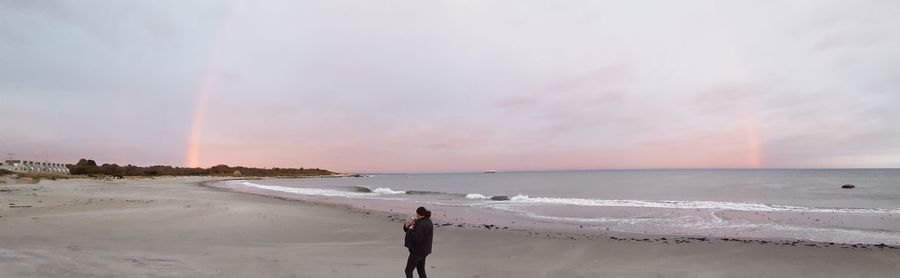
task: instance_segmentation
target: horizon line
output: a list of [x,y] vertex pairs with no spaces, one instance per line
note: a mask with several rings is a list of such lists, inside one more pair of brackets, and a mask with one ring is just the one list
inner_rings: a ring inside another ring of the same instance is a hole
[[[515,173],[544,172],[580,172],[603,171],[662,171],[669,170],[674,171],[697,170],[788,170],[900,170],[900,167],[846,167],[816,168],[791,167],[787,168],[612,168],[590,169],[551,169],[529,170],[494,170],[496,173],[485,173],[486,174]],[[440,174],[461,174],[484,173],[486,170],[480,171],[448,171],[444,172],[438,171],[412,172],[367,172],[361,171],[339,172],[337,173],[352,174],[378,174],[383,175]]]

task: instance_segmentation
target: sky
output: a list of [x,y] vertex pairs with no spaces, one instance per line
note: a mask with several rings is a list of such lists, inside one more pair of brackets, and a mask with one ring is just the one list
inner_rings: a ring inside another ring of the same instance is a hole
[[0,156],[21,159],[73,163],[82,157],[103,163],[188,166],[316,167],[345,172],[428,172],[664,168],[900,168],[900,1],[493,1],[489,0],[303,1],[0,1]]

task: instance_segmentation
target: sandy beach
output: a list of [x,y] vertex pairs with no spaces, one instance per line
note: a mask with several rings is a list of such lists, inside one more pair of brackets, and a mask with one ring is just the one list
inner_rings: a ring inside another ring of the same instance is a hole
[[[401,277],[407,253],[402,244],[402,232],[395,216],[347,208],[238,193],[200,185],[210,178],[162,178],[110,181],[83,179],[45,181],[35,184],[26,184],[7,179],[0,187],[0,277]],[[900,250],[894,247],[829,245],[825,243],[670,238],[631,235],[584,237],[534,231],[513,231],[453,225],[435,227],[434,253],[428,257],[429,275],[436,277],[896,277],[900,271]],[[450,224],[436,216],[435,223]]]

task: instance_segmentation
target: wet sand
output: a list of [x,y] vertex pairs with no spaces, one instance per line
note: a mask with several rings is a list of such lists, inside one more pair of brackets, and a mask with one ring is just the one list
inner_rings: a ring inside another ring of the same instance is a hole
[[[199,185],[209,178],[166,178],[122,181],[77,180],[44,181],[37,184],[0,183],[0,277],[393,277],[401,277],[407,253],[402,246],[402,233],[398,223],[404,216],[362,211],[343,206],[318,204],[237,193]],[[621,234],[599,235],[516,229],[505,229],[501,226],[454,223],[449,216],[445,219],[436,217],[434,254],[428,257],[429,273],[435,277],[896,277],[900,270],[900,249],[893,246],[847,245],[778,240],[723,239],[700,237],[656,237]]]

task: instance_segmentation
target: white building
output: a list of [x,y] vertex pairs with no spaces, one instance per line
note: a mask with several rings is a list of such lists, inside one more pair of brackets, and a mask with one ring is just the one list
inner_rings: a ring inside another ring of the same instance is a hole
[[17,160],[6,160],[5,163],[0,163],[0,169],[3,169],[15,172],[24,173],[35,173],[58,174],[64,174],[66,175],[71,174],[65,164],[59,163],[29,161]]

